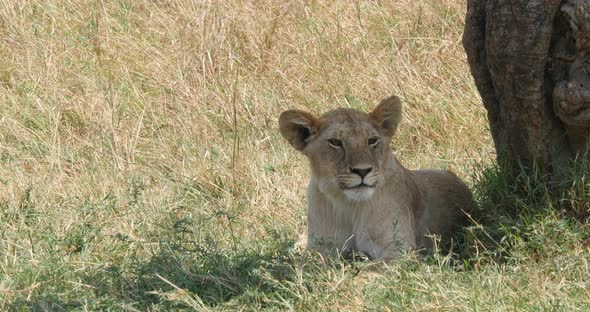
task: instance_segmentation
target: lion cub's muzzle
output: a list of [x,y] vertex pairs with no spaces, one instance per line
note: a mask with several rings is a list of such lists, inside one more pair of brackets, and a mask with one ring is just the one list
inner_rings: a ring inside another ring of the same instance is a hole
[[378,172],[371,167],[366,168],[351,168],[349,173],[339,175],[338,178],[339,185],[349,199],[356,200],[361,200],[368,199],[373,193],[378,180]]

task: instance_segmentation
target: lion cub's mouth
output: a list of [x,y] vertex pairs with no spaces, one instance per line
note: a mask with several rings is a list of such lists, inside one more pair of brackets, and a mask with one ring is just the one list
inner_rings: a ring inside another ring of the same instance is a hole
[[370,185],[363,182],[355,186],[349,187],[344,187],[345,190],[356,190],[369,189],[374,188],[376,184]]
[[363,201],[367,200],[371,198],[375,192],[375,185],[371,185],[363,183],[360,183],[353,187],[344,187],[342,190],[344,194],[349,200],[354,201]]

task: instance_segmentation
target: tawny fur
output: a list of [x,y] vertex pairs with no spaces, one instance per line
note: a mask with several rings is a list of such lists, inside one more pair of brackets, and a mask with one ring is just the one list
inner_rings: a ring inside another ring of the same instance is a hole
[[[389,143],[401,119],[402,107],[400,99],[393,96],[384,100],[369,114],[350,109],[338,109],[326,113],[319,118],[300,110],[290,110],[283,113],[279,119],[281,133],[293,146],[308,157],[311,168],[311,178],[308,188],[307,232],[301,236],[300,246],[319,251],[326,256],[345,254],[354,251],[364,253],[372,259],[391,259],[408,250],[432,247],[431,235],[435,234],[443,238],[448,238],[456,227],[465,221],[466,215],[474,206],[472,196],[466,185],[450,171],[440,170],[408,170],[399,163],[389,147]],[[364,177],[360,173],[368,171]]]

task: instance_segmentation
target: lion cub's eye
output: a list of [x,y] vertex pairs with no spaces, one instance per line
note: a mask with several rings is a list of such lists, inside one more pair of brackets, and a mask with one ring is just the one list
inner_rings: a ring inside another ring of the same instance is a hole
[[371,138],[368,139],[368,144],[370,147],[374,147],[378,145],[380,141],[379,138],[375,137]]
[[329,139],[328,142],[331,147],[336,148],[341,148],[342,146],[342,142],[340,140],[336,139],[332,138],[334,139]]

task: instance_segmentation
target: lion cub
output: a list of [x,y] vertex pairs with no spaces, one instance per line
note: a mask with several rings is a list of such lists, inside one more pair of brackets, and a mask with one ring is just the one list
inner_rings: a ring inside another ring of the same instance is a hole
[[433,247],[429,235],[433,233],[447,239],[454,227],[466,221],[465,212],[471,211],[475,205],[468,187],[450,171],[440,170],[409,170],[403,167],[392,153],[389,144],[401,120],[402,106],[399,97],[393,96],[384,100],[370,113],[342,108],[330,111],[318,118],[302,110],[289,110],[282,113],[279,119],[280,133],[296,149],[302,152],[309,160],[311,168],[311,179],[308,186],[308,196],[307,233],[303,234],[298,244],[307,248],[320,251],[324,255],[341,255],[354,251],[363,253],[371,259],[391,259],[408,250]]

